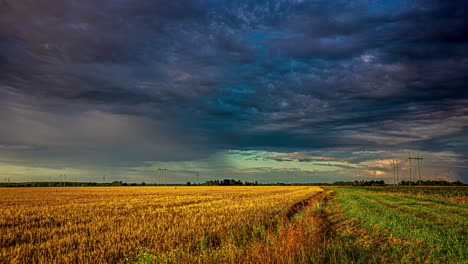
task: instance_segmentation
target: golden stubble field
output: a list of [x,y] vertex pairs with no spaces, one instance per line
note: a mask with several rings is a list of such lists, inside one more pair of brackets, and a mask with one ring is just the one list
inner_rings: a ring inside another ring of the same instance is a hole
[[[2,263],[108,263],[131,262],[148,254],[163,262],[250,262],[255,262],[257,257],[266,261],[265,257],[283,253],[274,248],[279,243],[290,243],[291,249],[297,241],[282,241],[281,232],[290,234],[295,231],[286,225],[294,205],[315,196],[323,190],[317,187],[107,187],[75,187],[71,188],[0,188],[0,259]],[[276,229],[274,238],[270,234],[272,228]],[[282,250],[290,250],[286,247]]]

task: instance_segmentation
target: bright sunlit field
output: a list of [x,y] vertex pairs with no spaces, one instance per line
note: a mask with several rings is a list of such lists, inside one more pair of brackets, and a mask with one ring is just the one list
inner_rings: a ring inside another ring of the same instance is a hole
[[323,190],[316,187],[115,187],[96,187],[92,188],[22,188],[0,189],[2,199],[0,203],[0,258],[3,263],[110,263],[135,261],[146,256],[164,262],[228,262],[239,259],[274,258],[274,254],[267,249],[265,242],[271,231],[271,227],[280,228],[282,224],[286,225],[295,212],[294,205],[310,198]]

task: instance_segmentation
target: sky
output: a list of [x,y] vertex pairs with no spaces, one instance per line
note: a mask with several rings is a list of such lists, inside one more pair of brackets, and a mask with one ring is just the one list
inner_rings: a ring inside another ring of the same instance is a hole
[[392,160],[400,161],[399,180],[408,180],[408,154],[421,156],[422,179],[460,181],[468,183],[468,27],[467,1],[421,0],[372,1],[288,0],[255,1],[189,0],[168,1],[154,0],[42,0],[2,0],[0,4],[0,181],[39,181],[58,180],[60,174],[66,174],[69,181],[95,181],[158,182],[158,168],[167,168],[167,183],[196,182],[196,172],[200,174],[200,181],[229,178],[267,183],[276,182],[324,182],[366,180],[383,180],[394,183]]

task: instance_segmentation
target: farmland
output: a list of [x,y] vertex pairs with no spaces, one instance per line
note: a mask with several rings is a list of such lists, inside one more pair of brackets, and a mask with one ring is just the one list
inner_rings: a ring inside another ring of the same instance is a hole
[[[465,187],[425,187],[403,188],[386,187],[344,188],[334,188],[336,200],[340,205],[344,218],[338,231],[347,248],[353,248],[360,253],[362,259],[377,263],[466,263],[468,254],[467,232],[468,228],[468,206],[458,194],[467,192]],[[447,196],[453,194],[456,202],[451,201]]]
[[[316,187],[184,187],[108,188],[99,187],[95,188],[22,188],[0,189],[2,199],[0,209],[0,259],[5,263],[112,263],[133,259],[150,253],[161,262],[228,262],[239,258],[252,260],[285,257],[280,250],[273,254],[273,247],[267,248],[265,241],[269,237],[274,245],[288,241],[278,240],[268,233],[273,228],[280,228],[284,223],[283,237],[288,236],[288,222],[295,212],[294,205],[312,198],[323,189]],[[282,250],[291,250],[286,247]]]
[[411,187],[405,186],[382,186],[378,187],[375,186],[371,187],[359,187],[370,191],[381,192],[387,192],[411,195],[432,197],[441,199],[456,200],[461,200],[465,199],[464,201],[467,202],[466,199],[468,197],[468,188],[460,186],[445,187],[433,186],[415,186]]
[[[137,187],[1,188],[0,215],[0,263],[463,263],[467,261],[467,227],[468,208],[463,199],[464,187],[448,187],[431,190],[424,194],[416,193],[409,188],[396,191],[390,187],[375,187],[357,188],[335,187],[324,189],[317,187],[262,187]],[[449,199],[452,194],[457,199]]]

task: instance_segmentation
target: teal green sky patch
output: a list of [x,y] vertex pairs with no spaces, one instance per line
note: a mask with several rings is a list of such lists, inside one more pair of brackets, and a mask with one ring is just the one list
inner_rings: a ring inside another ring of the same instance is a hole
[[244,169],[260,167],[267,167],[277,169],[295,169],[312,172],[317,171],[336,171],[353,168],[359,168],[358,165],[336,160],[332,158],[312,156],[305,153],[294,152],[292,153],[270,152],[264,151],[242,151],[230,150],[221,156],[229,163],[239,169]]

